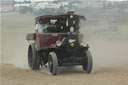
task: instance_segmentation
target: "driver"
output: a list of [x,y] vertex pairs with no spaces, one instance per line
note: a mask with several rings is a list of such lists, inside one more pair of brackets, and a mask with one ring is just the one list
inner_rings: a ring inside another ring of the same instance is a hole
[[35,32],[36,34],[43,33],[44,33],[45,30],[48,26],[49,25],[44,22],[43,21],[41,18],[37,24],[36,24],[35,28]]

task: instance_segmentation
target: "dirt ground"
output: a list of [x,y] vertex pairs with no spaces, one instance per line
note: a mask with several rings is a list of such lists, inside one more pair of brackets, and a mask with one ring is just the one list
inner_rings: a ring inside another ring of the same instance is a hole
[[[44,68],[43,68],[38,71],[33,71],[28,68],[27,59],[27,51],[28,43],[25,39],[27,33],[35,31],[34,30],[34,16],[33,16],[29,14],[25,15],[21,15],[16,13],[11,13],[13,14],[3,14],[2,17],[1,27],[2,27],[1,37],[2,35],[1,44],[2,48],[1,50],[2,56],[1,54],[0,69],[0,85],[128,85],[128,41],[119,39],[115,40],[102,39],[88,40],[88,42],[90,46],[90,51],[92,52],[94,64],[92,73],[91,74],[87,74],[83,72],[81,66],[73,67],[59,67],[59,71],[57,76],[54,76],[50,75],[48,69]],[[128,25],[124,25],[128,28]]]

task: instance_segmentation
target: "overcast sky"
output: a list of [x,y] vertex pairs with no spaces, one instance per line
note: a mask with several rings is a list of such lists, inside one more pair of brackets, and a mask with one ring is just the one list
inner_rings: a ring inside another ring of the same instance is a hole
[[[29,0],[31,1],[53,1],[55,0]],[[23,0],[14,0],[17,1],[25,1]],[[30,1],[28,0],[26,0],[28,1]]]
[[[55,1],[55,0],[31,0],[31,1]],[[127,0],[106,0],[106,1],[127,1]],[[15,1],[24,1],[24,0],[15,0]],[[29,1],[29,0],[28,1]],[[63,1],[63,0],[62,1]],[[95,0],[94,0],[95,1]],[[100,0],[99,0],[100,1]],[[102,1],[102,0],[101,0]]]

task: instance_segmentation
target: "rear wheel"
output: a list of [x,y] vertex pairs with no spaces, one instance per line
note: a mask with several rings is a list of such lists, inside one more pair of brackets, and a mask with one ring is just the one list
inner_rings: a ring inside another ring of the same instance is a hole
[[84,71],[87,71],[85,72],[90,73],[92,70],[93,65],[93,61],[92,56],[90,51],[86,50],[84,54],[85,59],[82,66]]
[[57,57],[55,52],[50,52],[49,54],[48,63],[50,72],[52,75],[56,75],[57,73],[58,61]]
[[38,51],[35,50],[35,48],[34,44],[31,44],[28,49],[28,61],[29,67],[33,70],[39,70],[40,66],[40,57]]

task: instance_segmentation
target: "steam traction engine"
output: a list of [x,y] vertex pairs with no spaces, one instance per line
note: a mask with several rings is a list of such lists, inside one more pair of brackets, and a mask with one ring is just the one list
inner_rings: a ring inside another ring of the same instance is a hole
[[[36,17],[36,22],[38,22],[41,18],[43,21],[44,22],[49,22],[49,24],[53,24],[44,30],[45,33],[39,33],[38,35],[34,33],[30,33],[27,35],[27,39],[30,43],[28,49],[28,62],[29,66],[32,70],[36,70],[40,69],[41,66],[46,66],[48,62],[48,64],[49,70],[51,74],[56,75],[57,73],[57,68],[60,66],[67,66],[82,65],[83,70],[88,73],[90,73],[91,72],[93,63],[91,53],[90,53],[88,45],[83,44],[81,40],[82,40],[81,38],[83,37],[81,33],[80,35],[79,29],[80,29],[79,23],[81,19],[85,20],[85,18],[84,16],[76,15],[72,12],[68,12],[70,13],[59,15],[52,15],[42,16]],[[55,23],[51,23],[54,21],[55,21]]]

